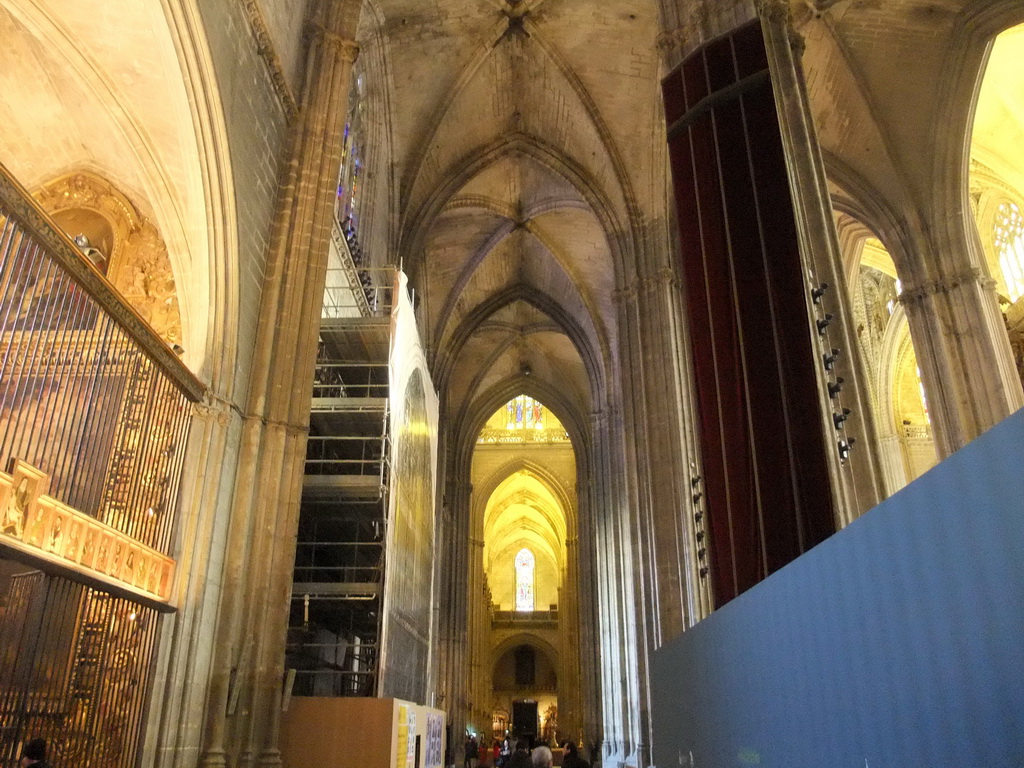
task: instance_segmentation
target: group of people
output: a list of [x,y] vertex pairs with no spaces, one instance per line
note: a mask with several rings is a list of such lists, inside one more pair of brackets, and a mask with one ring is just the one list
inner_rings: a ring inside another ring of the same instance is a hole
[[[493,756],[493,767],[498,768],[552,768],[554,760],[552,750],[546,745],[542,744],[531,749],[530,741],[524,738],[518,739],[513,747],[508,735],[501,741],[495,739],[490,750],[480,745],[475,736],[471,735],[466,739],[464,768],[478,768],[488,763],[488,758]],[[568,740],[563,746],[562,768],[590,768],[590,763],[580,755],[576,744]]]

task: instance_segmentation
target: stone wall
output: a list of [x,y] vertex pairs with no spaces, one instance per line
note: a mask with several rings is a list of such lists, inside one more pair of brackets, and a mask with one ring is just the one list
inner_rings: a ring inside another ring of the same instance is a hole
[[[233,174],[238,223],[239,284],[236,289],[238,298],[238,338],[239,350],[236,372],[240,383],[247,379],[255,341],[269,240],[274,219],[280,166],[288,130],[286,108],[275,89],[272,75],[260,51],[243,3],[220,0],[200,0],[199,6],[222,97]],[[236,390],[236,403],[244,400],[246,388],[240,385]]]

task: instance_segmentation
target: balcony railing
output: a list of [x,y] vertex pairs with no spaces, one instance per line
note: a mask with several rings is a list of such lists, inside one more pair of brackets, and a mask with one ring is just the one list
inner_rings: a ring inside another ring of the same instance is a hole
[[169,549],[191,405],[203,396],[203,386],[4,167],[0,165],[0,470],[18,458],[49,476],[48,495],[111,526],[134,539],[165,553]]
[[511,623],[526,623],[557,622],[558,618],[558,609],[527,611],[512,611],[492,609],[491,613],[493,622]]
[[397,271],[392,267],[372,268],[357,266],[351,257],[350,246],[336,225],[332,233],[332,242],[341,255],[341,262],[332,262],[327,271],[322,314],[323,319],[372,317],[388,318],[392,311]]

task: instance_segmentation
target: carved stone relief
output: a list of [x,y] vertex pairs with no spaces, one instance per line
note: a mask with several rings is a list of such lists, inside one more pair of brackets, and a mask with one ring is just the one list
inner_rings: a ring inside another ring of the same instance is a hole
[[[110,183],[91,173],[77,172],[48,183],[35,195],[41,205],[65,227],[76,228],[73,214],[98,216],[109,227],[111,237],[87,244],[80,238],[79,247],[88,249],[90,258],[125,299],[170,346],[180,344],[182,333],[175,281],[166,246],[155,226],[120,192]],[[84,233],[68,230],[68,235],[73,239]]]

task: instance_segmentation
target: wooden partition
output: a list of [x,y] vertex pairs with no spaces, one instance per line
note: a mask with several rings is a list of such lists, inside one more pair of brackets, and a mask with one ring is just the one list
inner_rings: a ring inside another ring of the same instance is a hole
[[1021,639],[1024,635],[1024,520],[1020,507],[1024,492],[1024,409],[1004,421],[824,542],[656,651],[651,665],[654,762],[656,766],[819,768],[926,768],[931,766],[1006,767],[1024,765],[1024,677],[1021,673]]
[[284,768],[305,768],[312,762],[320,768],[442,768],[445,752],[445,712],[395,699],[306,697],[292,697],[282,718],[281,749]]

